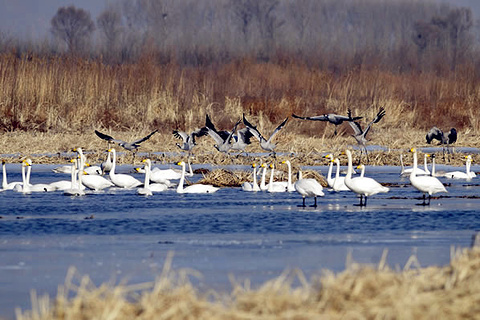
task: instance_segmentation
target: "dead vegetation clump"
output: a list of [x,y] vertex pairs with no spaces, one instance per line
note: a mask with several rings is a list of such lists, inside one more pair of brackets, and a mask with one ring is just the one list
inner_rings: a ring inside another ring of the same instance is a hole
[[377,266],[348,263],[346,270],[337,274],[326,270],[308,280],[300,270],[287,270],[280,276],[264,283],[257,288],[251,288],[249,282],[241,283],[233,281],[233,289],[229,294],[211,291],[199,292],[190,282],[190,277],[199,277],[199,273],[189,270],[171,270],[171,256],[167,260],[163,271],[155,282],[132,285],[107,283],[96,287],[88,276],[80,277],[72,268],[52,304],[47,296],[41,297],[32,294],[32,311],[16,311],[18,320],[92,319],[211,319],[310,319],[314,318],[337,319],[476,319],[480,310],[480,248],[458,250],[448,266],[421,268],[415,256],[410,257],[403,269],[394,270],[386,265],[386,251]]

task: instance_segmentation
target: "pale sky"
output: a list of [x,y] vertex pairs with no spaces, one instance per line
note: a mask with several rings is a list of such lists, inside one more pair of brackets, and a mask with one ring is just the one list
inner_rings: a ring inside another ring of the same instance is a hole
[[[115,2],[115,0],[0,0],[0,32],[4,32],[8,35],[17,36],[35,39],[38,38],[43,38],[49,35],[50,21],[59,7],[72,5],[89,11],[94,21],[99,13],[103,10],[108,2]],[[480,0],[437,0],[453,3],[459,6],[467,6],[472,8],[475,14],[476,20],[480,17]]]

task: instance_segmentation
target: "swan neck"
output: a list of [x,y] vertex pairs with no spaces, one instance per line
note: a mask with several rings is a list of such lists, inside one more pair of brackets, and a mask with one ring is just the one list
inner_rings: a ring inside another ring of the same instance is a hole
[[253,184],[254,188],[256,184],[257,186],[257,176],[256,167],[254,167],[253,174]]
[[2,170],[3,174],[2,181],[2,188],[5,189],[6,189],[8,183],[7,180],[6,173],[6,169],[5,164],[2,164]]
[[328,170],[327,177],[330,181],[331,177],[333,168],[333,163],[334,162],[330,161],[329,169]]
[[182,166],[182,172],[181,177],[179,183],[177,187],[177,192],[181,192],[183,191],[183,187],[185,178],[185,165],[184,163],[180,166]]
[[347,150],[348,165],[347,172],[345,179],[348,180],[350,180],[353,172],[352,160],[352,156],[350,152]]
[[116,163],[116,154],[115,150],[112,150],[112,166],[110,172],[109,171],[110,176],[114,176],[115,175]]
[[147,163],[146,162],[145,169],[145,175],[144,188],[147,189],[149,188],[150,178],[150,172],[151,174],[150,165]]
[[417,157],[417,153],[418,152],[414,151],[413,156],[413,166],[412,170],[410,174],[410,179],[411,179],[416,177],[417,165],[418,160]]

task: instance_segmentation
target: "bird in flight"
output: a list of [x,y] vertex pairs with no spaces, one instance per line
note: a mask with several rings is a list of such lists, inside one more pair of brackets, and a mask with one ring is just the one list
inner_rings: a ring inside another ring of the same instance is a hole
[[182,144],[176,143],[177,146],[181,149],[185,151],[191,152],[191,151],[196,144],[196,143],[195,139],[199,137],[204,136],[208,134],[208,129],[205,127],[201,127],[203,128],[197,129],[189,133],[177,130],[173,130],[173,135],[177,138],[182,139],[183,143]]
[[[361,152],[360,159],[364,150],[365,152],[368,164],[368,154],[366,146],[367,141],[366,136],[368,133],[371,127],[374,123],[378,123],[385,115],[385,111],[384,108],[380,108],[380,109],[376,116],[367,126],[364,130],[363,130],[361,126],[358,122],[351,120],[348,121],[348,122],[354,131],[353,137],[355,138],[357,142],[360,146]],[[354,119],[351,117],[351,113],[349,109],[348,116],[348,117]]]
[[148,135],[142,138],[136,140],[132,142],[127,142],[122,140],[116,139],[108,135],[95,130],[95,134],[100,138],[109,142],[110,143],[115,143],[127,150],[132,151],[133,153],[133,157],[135,157],[135,154],[141,143],[147,140],[154,134],[158,131],[156,130],[152,132]]
[[225,131],[217,131],[208,114],[206,116],[206,127],[210,136],[214,139],[216,143],[214,146],[218,151],[226,153],[231,149],[233,145],[231,142],[231,140],[236,131],[236,129],[241,120],[237,121],[233,128],[231,132]]
[[445,159],[445,144],[446,146],[446,150],[449,155],[452,152],[449,148],[449,146],[457,141],[457,131],[455,128],[451,128],[447,135],[441,130],[437,127],[433,126],[429,131],[426,136],[426,141],[429,145],[433,140],[438,140],[440,145],[442,145],[443,153],[443,159]]
[[266,151],[271,152],[275,157],[275,149],[276,145],[272,141],[274,137],[285,125],[288,120],[288,117],[275,129],[268,139],[264,138],[260,132],[259,133],[258,129],[249,122],[247,120],[243,114],[243,121],[245,125],[258,140],[259,140],[261,148]]
[[327,121],[335,125],[335,129],[334,134],[337,135],[337,126],[341,124],[345,121],[354,121],[362,119],[362,117],[351,117],[351,111],[349,108],[348,112],[348,116],[339,115],[331,113],[322,115],[321,116],[305,117],[298,116],[292,113],[292,117],[299,119],[305,120],[320,121]]

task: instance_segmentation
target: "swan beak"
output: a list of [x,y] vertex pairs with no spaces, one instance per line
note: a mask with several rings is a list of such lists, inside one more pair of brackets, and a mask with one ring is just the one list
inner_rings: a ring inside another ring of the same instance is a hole
[[183,162],[181,161],[176,164],[180,166],[183,165]]
[[143,159],[142,161],[143,163],[147,162],[147,159]]
[[89,174],[85,171],[83,171],[84,176],[85,175],[87,175]]
[[410,151],[410,152],[414,153],[412,152],[416,152],[416,149],[415,148],[411,148]]
[[252,167],[255,168],[256,166],[255,162],[254,164],[253,162]]
[[274,168],[274,165],[272,164],[269,165],[270,168]]
[[113,149],[108,149],[107,152],[112,152]]
[[426,154],[426,157],[431,157],[431,155],[430,154]]
[[287,162],[285,161],[280,162],[283,164],[284,164]]

